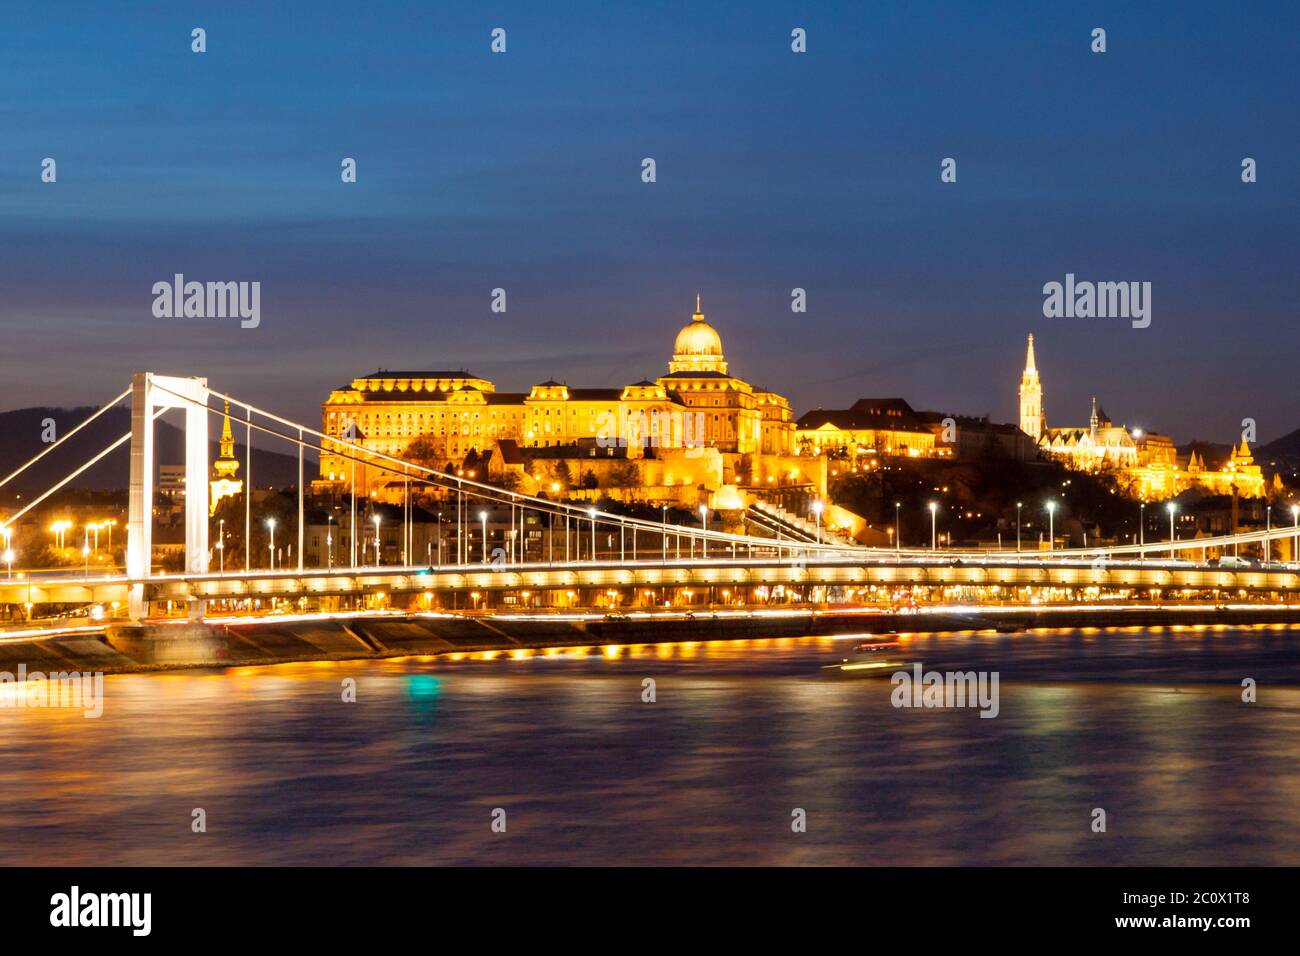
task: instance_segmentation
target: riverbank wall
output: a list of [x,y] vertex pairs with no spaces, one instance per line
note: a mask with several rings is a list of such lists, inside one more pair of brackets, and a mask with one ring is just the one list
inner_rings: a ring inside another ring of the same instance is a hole
[[396,614],[223,623],[164,622],[142,625],[110,625],[103,631],[0,642],[0,670],[13,674],[22,663],[28,672],[92,671],[111,673],[216,666],[250,666],[290,662],[360,659],[509,651],[554,647],[766,639],[817,636],[851,636],[972,631],[1026,632],[1041,628],[1083,628],[1286,625],[1300,623],[1300,606],[1245,607],[1011,608],[982,608],[978,613],[937,610],[903,614],[868,611],[773,611],[666,614],[608,617],[402,615]]

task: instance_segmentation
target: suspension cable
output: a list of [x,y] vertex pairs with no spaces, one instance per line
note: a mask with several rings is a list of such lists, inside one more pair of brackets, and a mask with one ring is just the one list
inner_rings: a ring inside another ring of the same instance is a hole
[[[385,453],[366,449],[347,440],[336,438],[268,412],[223,392],[209,388],[209,393],[277,423],[313,436],[323,441],[359,452],[364,457],[353,460],[397,474],[409,474],[408,469],[414,469],[453,485],[450,489],[433,481],[425,482],[448,491],[467,486],[480,490],[476,496],[504,504],[528,502],[533,509],[558,514],[567,514],[585,520],[599,519],[601,524],[618,524],[639,526],[648,530],[663,532],[661,523],[633,517],[616,515],[593,508],[583,509],[577,506],[501,489],[475,480],[454,475],[403,460]],[[758,543],[753,537],[674,525],[677,534],[699,535],[717,541],[742,544]],[[796,550],[840,552],[865,550],[860,546],[838,545],[800,541],[796,546]],[[218,410],[158,384],[158,388],[187,403],[205,408],[216,415]],[[303,440],[260,425],[253,425],[259,430],[293,444]],[[335,450],[308,444],[314,450],[348,459],[348,455]],[[376,459],[398,466],[402,469],[384,467]],[[782,541],[780,547],[790,550],[792,543]]]
[[[18,511],[6,521],[6,525],[16,521],[29,511],[122,445],[132,437],[129,431],[75,470]],[[163,408],[156,411],[152,417],[151,421],[155,420],[168,409]]]
[[2,487],[72,437],[83,428],[115,406],[132,392],[129,387],[119,395],[55,441],[3,479],[0,483],[0,487]]

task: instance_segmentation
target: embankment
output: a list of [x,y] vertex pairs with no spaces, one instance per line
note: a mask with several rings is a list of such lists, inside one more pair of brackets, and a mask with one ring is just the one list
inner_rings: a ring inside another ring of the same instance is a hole
[[973,614],[939,610],[904,614],[858,611],[722,612],[686,616],[662,614],[614,618],[420,615],[386,615],[278,620],[224,624],[157,623],[143,626],[113,625],[103,633],[84,633],[0,642],[0,670],[15,674],[20,663],[29,671],[99,671],[107,673],[195,667],[258,665],[299,661],[342,660],[554,647],[896,633],[935,633],[976,630],[1018,631],[1039,628],[1281,625],[1300,622],[1299,605],[1279,607],[1166,607],[1014,609],[993,607]]

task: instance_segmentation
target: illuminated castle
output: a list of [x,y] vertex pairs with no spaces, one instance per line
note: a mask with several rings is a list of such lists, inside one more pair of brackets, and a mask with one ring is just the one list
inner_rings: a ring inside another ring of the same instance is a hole
[[[718,331],[706,321],[697,296],[696,311],[677,334],[666,374],[620,387],[575,387],[549,379],[524,392],[499,392],[493,382],[464,370],[374,372],[333,390],[322,406],[323,432],[334,438],[347,437],[367,450],[403,458],[418,439],[423,461],[456,465],[468,457],[496,453],[495,462],[571,457],[634,459],[644,471],[643,485],[703,485],[710,491],[723,484],[754,485],[780,473],[788,478],[790,466],[780,460],[793,454],[794,424],[789,401],[780,394],[754,386],[730,372]],[[322,491],[342,491],[351,485],[353,465],[346,456],[331,452],[327,442],[315,487]],[[392,476],[363,466],[357,473],[358,490],[363,493]],[[524,473],[525,489],[546,487],[545,478]]]

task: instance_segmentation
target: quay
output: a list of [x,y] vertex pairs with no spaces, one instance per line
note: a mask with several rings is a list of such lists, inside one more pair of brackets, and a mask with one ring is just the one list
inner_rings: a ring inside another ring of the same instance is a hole
[[949,608],[902,613],[859,609],[721,610],[687,614],[660,612],[612,615],[584,614],[560,615],[393,613],[288,616],[209,623],[174,621],[75,629],[32,637],[10,636],[0,642],[0,670],[14,672],[20,662],[30,671],[93,671],[119,673],[202,667],[251,666],[282,663],[518,652],[549,648],[893,634],[926,634],[981,631],[1031,635],[1036,629],[1172,628],[1225,628],[1300,624],[1300,605],[1131,605],[1120,607],[1096,606]]

